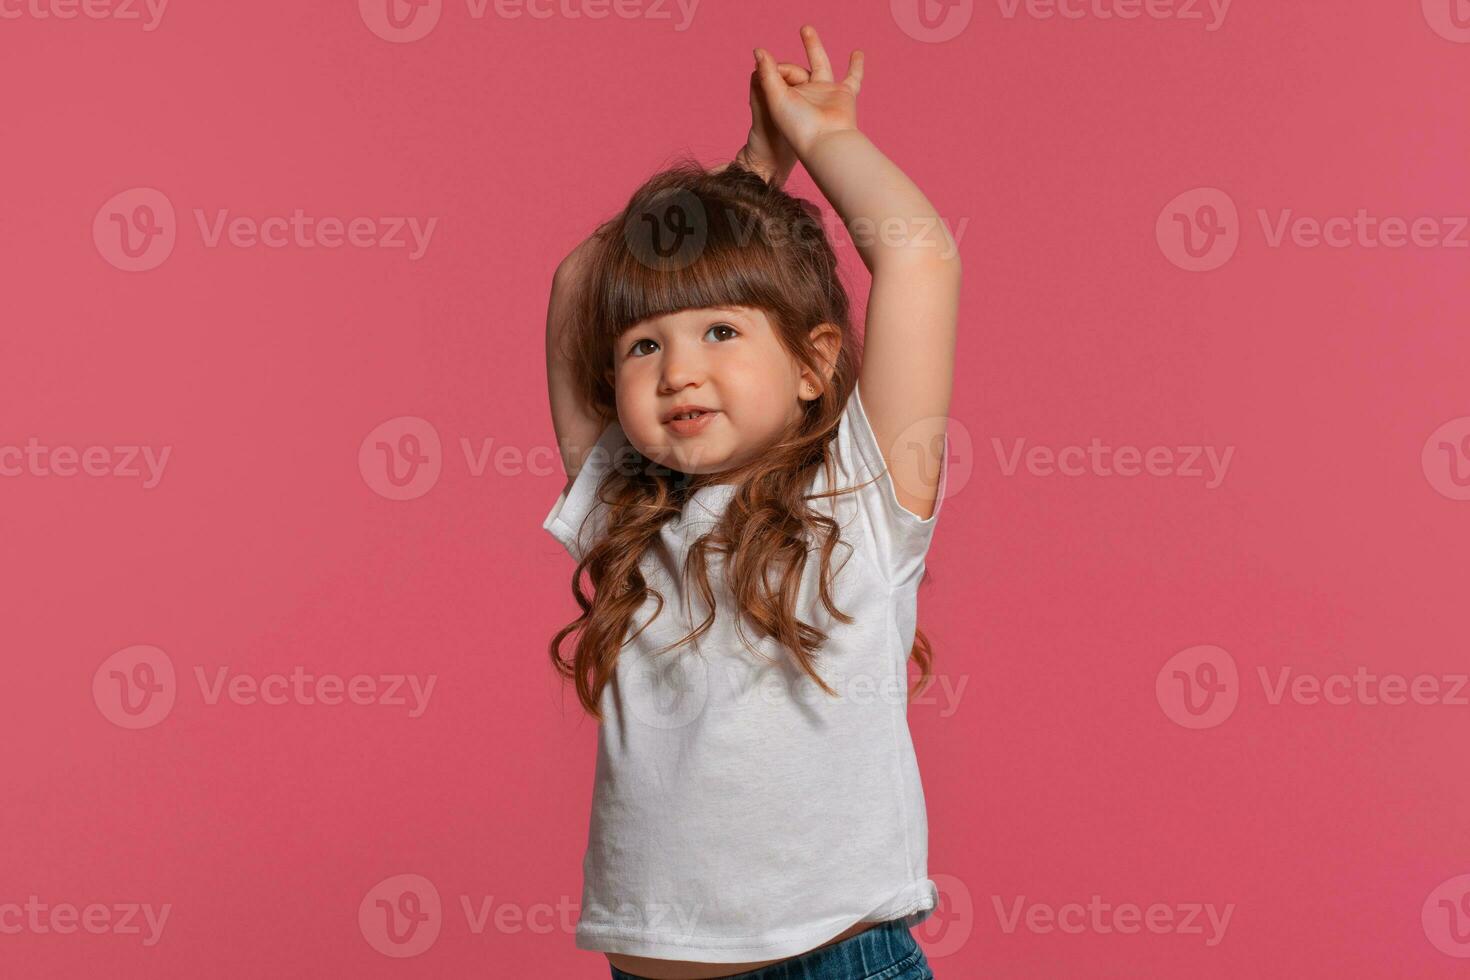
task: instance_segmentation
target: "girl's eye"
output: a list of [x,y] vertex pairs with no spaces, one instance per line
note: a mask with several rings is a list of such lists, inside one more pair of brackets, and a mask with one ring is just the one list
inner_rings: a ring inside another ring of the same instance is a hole
[[[739,335],[738,330],[728,324],[720,323],[710,327],[705,336],[709,336],[711,332],[719,330],[728,331],[728,335],[719,339],[731,339]],[[635,342],[629,349],[629,356],[636,357],[647,356],[639,352],[641,344],[651,344],[657,347],[657,343],[646,337]]]

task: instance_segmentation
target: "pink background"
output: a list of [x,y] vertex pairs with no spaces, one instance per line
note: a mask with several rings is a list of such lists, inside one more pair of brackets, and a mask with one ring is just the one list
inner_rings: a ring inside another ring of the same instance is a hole
[[[170,904],[162,936],[0,932],[0,974],[20,977],[607,976],[602,956],[572,947],[597,733],[550,672],[547,641],[574,613],[568,556],[539,526],[562,484],[544,391],[543,316],[554,263],[644,177],[685,149],[712,165],[744,141],[752,46],[795,59],[801,21],[816,23],[840,67],[856,45],[869,55],[860,122],[960,232],[966,275],[952,428],[972,445],[940,522],[919,611],[957,710],[938,687],[910,712],[931,819],[930,867],[945,904],[917,933],[939,977],[1456,977],[1466,970],[1470,904],[1445,918],[1470,886],[1470,796],[1463,774],[1470,706],[1272,703],[1258,674],[1463,674],[1470,509],[1454,479],[1470,466],[1466,248],[1271,245],[1258,215],[1464,217],[1470,55],[1442,3],[1236,0],[1217,31],[1206,20],[1007,17],[995,0],[953,8],[971,19],[948,41],[923,37],[909,2],[701,3],[684,31],[680,17],[511,19],[446,0],[421,40],[392,43],[371,31],[372,3],[171,3],[153,31],[136,20],[37,18],[32,0],[0,23],[5,199],[0,219],[0,446],[171,446],[163,478],[45,474],[33,468],[0,478],[6,683],[0,686],[0,902]],[[300,209],[310,216],[438,218],[428,249],[206,246],[193,212],[263,218]],[[436,676],[426,712],[382,705],[208,703],[195,675],[291,673]],[[1225,480],[1007,471],[995,447],[1087,445],[1235,447]],[[1005,930],[996,907],[1089,901],[1235,906],[1225,936]],[[397,874],[432,881],[443,905],[436,939],[411,958],[383,956],[358,924],[359,907]],[[1198,187],[1221,190],[1238,209],[1238,250],[1213,272],[1180,269],[1164,206]],[[105,202],[133,188],[156,188],[175,210],[173,252],[146,272],[109,263]],[[110,656],[139,644],[158,648],[175,670],[172,708],[153,726],[130,731],[94,676]],[[378,425],[421,418],[440,439],[438,479],[401,501],[358,455]],[[1199,646],[1220,647],[1239,670],[1228,718],[1192,728],[1168,705],[1171,657]],[[539,476],[509,464],[472,473],[460,442],[535,451]],[[1427,441],[1446,422],[1455,459]],[[493,913],[477,932],[463,900]]]

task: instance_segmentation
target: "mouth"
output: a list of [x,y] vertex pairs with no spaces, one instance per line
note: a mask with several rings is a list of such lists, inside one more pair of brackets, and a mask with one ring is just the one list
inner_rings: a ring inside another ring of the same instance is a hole
[[711,414],[719,411],[703,406],[687,404],[677,406],[662,417],[662,422],[667,423],[677,420],[694,419],[706,414]]
[[704,430],[720,412],[716,410],[690,406],[682,406],[664,417],[663,425],[679,435],[694,435]]

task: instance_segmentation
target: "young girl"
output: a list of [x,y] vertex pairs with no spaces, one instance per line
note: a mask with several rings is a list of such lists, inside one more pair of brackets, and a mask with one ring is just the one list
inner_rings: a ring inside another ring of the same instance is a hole
[[[927,814],[907,721],[907,659],[929,677],[929,646],[916,625],[916,594],[942,499],[960,274],[955,246],[923,193],[855,127],[862,52],[839,83],[814,29],[801,29],[810,69],[755,52],[751,136],[733,164],[712,173],[688,163],[656,175],[635,193],[627,208],[569,255],[556,272],[548,316],[548,378],[554,423],[569,480],[543,525],[578,561],[572,591],[583,613],[552,640],[552,660],[601,724],[577,946],[606,952],[616,979],[933,978],[910,929],[933,913],[938,892],[927,876]],[[815,207],[778,188],[798,158],[846,223],[872,278],[861,357],[835,256]],[[575,634],[574,657],[563,659],[561,642]]]

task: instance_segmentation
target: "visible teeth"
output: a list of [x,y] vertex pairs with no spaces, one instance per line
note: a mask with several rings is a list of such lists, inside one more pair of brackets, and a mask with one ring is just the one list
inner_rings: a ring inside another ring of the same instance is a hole
[[675,416],[676,419],[693,419],[704,413],[700,412],[691,412]]

